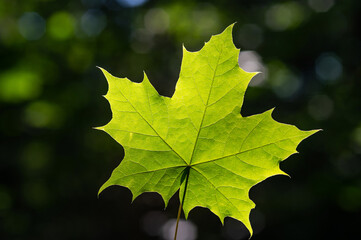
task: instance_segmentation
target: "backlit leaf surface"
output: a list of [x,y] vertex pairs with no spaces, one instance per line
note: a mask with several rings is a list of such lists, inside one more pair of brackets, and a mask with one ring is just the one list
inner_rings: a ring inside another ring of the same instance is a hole
[[294,126],[280,123],[271,118],[272,110],[256,115],[244,117],[240,114],[245,92],[249,82],[256,73],[245,72],[238,65],[239,50],[233,45],[231,24],[223,33],[213,36],[199,52],[189,52],[184,48],[180,74],[174,95],[170,98],[159,95],[149,81],[146,75],[141,83],[135,83],[126,78],[117,78],[102,69],[110,87],[105,97],[109,101],[113,115],[111,120],[107,125],[97,128],[105,131],[124,147],[125,157],[99,192],[112,185],[124,186],[130,189],[134,198],[144,192],[157,192],[163,197],[166,206],[171,197],[180,189],[180,200],[184,199],[183,208],[186,218],[192,208],[199,206],[208,208],[223,221],[226,216],[241,220],[252,234],[252,230],[249,219],[250,211],[256,206],[248,197],[251,187],[271,176],[284,173],[279,169],[279,163],[296,152],[296,147],[303,140],[317,131],[302,131]]

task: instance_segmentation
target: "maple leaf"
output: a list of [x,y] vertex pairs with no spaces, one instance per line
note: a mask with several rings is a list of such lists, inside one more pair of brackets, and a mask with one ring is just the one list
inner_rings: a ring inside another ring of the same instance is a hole
[[121,163],[113,172],[110,178],[101,188],[99,192],[112,185],[124,186],[130,189],[134,199],[143,192],[157,192],[162,196],[166,207],[170,198],[180,189],[180,197],[186,219],[194,207],[206,207],[219,217],[222,223],[225,217],[231,217],[243,222],[252,235],[252,229],[249,219],[250,211],[256,206],[249,198],[249,191],[251,187],[271,176],[285,173],[278,168],[280,162],[296,152],[297,145],[304,139],[317,131],[302,131],[294,126],[277,122],[271,116],[272,110],[244,118],[240,113],[245,91],[251,79],[256,73],[245,72],[238,65],[239,50],[233,45],[231,24],[223,33],[212,37],[199,52],[190,52],[183,48],[183,59],[179,78],[174,95],[170,98],[159,95],[149,81],[145,73],[142,83],[135,83],[126,78],[117,78],[102,70],[109,84],[109,91],[104,97],[109,101],[113,115],[111,120],[107,125],[98,128],[106,132],[125,148],[125,156]]

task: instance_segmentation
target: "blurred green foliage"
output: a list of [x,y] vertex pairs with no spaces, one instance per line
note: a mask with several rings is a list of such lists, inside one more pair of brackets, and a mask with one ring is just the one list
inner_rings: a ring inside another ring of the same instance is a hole
[[[78,0],[74,1],[34,0],[0,0],[0,239],[128,239],[167,239],[171,219],[175,218],[178,205],[177,198],[173,198],[164,213],[160,196],[146,193],[130,205],[130,191],[120,187],[111,188],[97,198],[98,189],[123,157],[123,149],[108,136],[91,128],[109,122],[111,113],[106,100],[101,97],[107,90],[106,81],[96,66],[104,67],[115,75],[141,81],[144,69],[161,95],[172,96],[179,72],[183,43],[188,50],[197,51],[211,35],[217,33],[235,21],[234,37],[237,47],[241,47],[240,66],[249,71],[263,71],[252,82],[246,94],[242,115],[254,114],[276,106],[274,116],[278,121],[290,123],[304,129],[323,128],[322,132],[299,146],[300,154],[283,163],[281,168],[291,175],[292,179],[279,176],[252,189],[251,197],[259,207],[250,215],[255,231],[254,239],[348,239],[360,237],[359,218],[361,211],[361,82],[361,42],[360,31],[361,1],[311,0],[278,0],[274,1],[260,0],[200,0],[169,1],[163,0]],[[191,211],[188,231],[197,235],[197,239],[247,239],[246,231],[241,224],[231,219],[227,219],[223,228],[217,218],[204,208]]]

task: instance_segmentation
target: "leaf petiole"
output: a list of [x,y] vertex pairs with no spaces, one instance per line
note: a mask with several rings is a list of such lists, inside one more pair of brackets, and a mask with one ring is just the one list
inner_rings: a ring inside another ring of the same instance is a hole
[[181,203],[180,201],[178,212],[177,219],[175,232],[174,239],[175,240],[177,239],[177,235],[179,223],[180,218],[183,205],[184,204],[185,196],[187,188],[189,175],[190,167],[187,167],[185,170],[185,174],[186,176],[184,192],[182,199]]

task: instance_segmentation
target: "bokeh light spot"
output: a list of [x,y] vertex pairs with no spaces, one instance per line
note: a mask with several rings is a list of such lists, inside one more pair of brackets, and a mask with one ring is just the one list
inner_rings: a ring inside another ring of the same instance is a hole
[[81,18],[81,27],[85,34],[90,37],[94,37],[98,35],[103,31],[107,24],[107,19],[105,15],[102,11],[94,9],[90,9],[92,10],[88,10],[86,13],[85,12]]
[[59,127],[62,123],[64,118],[63,111],[57,106],[49,102],[43,101],[38,101],[31,103],[25,110],[25,119],[28,124],[33,127],[42,128],[55,128]]
[[250,83],[250,86],[259,86],[263,84],[265,79],[267,75],[267,70],[263,64],[261,57],[259,56],[257,52],[253,51],[240,51],[239,58],[238,63],[239,61],[239,66],[244,70],[248,72],[260,72],[260,73],[253,77]]
[[149,0],[117,0],[117,1],[121,6],[126,7],[137,7],[142,5],[148,1]]
[[195,9],[192,14],[193,16],[193,22],[198,24],[193,25],[192,28],[196,28],[195,31],[200,31],[200,34],[204,36],[208,36],[210,34],[218,27],[219,21],[219,14],[217,8],[212,5],[208,4],[202,4],[204,5],[200,5]]
[[340,60],[335,54],[331,53],[323,53],[317,58],[315,66],[315,70],[317,75],[323,82],[328,83],[334,83],[341,76],[343,71],[343,67]]
[[30,71],[19,69],[14,69],[0,75],[0,100],[7,102],[14,102],[14,103],[35,98],[41,94],[42,88],[42,79],[35,73]]
[[164,32],[168,29],[169,25],[169,17],[167,13],[163,9],[159,8],[154,8],[149,10],[148,11],[144,17],[144,22],[145,28],[149,31],[154,34],[159,34]]
[[18,28],[20,33],[25,39],[30,40],[37,40],[41,38],[44,34],[46,29],[46,23],[45,21],[38,13],[34,12],[27,12],[22,15],[18,21]]
[[276,94],[278,97],[283,98],[289,98],[293,96],[300,88],[302,84],[302,83],[299,77],[285,66],[282,62],[276,61],[275,61],[268,64],[269,74],[270,72],[269,82],[272,89]]
[[221,17],[220,10],[211,4],[207,3],[203,3],[193,4],[182,2],[172,2],[172,4],[168,4],[165,9],[168,14],[170,19],[168,32],[177,40],[179,44],[185,44],[188,50],[193,51],[199,50],[203,45],[204,40],[208,40],[210,36],[216,33],[221,31]]
[[289,29],[298,27],[304,20],[306,16],[304,8],[300,4],[296,2],[285,2],[287,3],[276,4],[272,6],[267,10],[265,20],[267,26],[271,29],[275,31],[283,31]]
[[60,11],[54,14],[49,18],[48,23],[48,31],[51,36],[55,39],[61,40],[65,40],[71,37],[74,33],[75,21],[74,19],[69,13]]
[[[184,221],[186,220],[179,220],[179,225],[177,237],[178,240],[193,240],[197,239],[197,228],[190,220]],[[166,222],[162,227],[163,237],[166,240],[173,240],[174,238],[174,234],[176,226],[176,219],[171,219]]]
[[327,120],[333,112],[333,102],[328,96],[324,95],[315,95],[309,102],[308,107],[308,111],[311,116],[316,120],[323,121],[323,120]]
[[335,2],[333,1],[335,0],[308,0],[308,3],[311,9],[312,8],[314,11],[319,12],[326,12],[331,9]]

